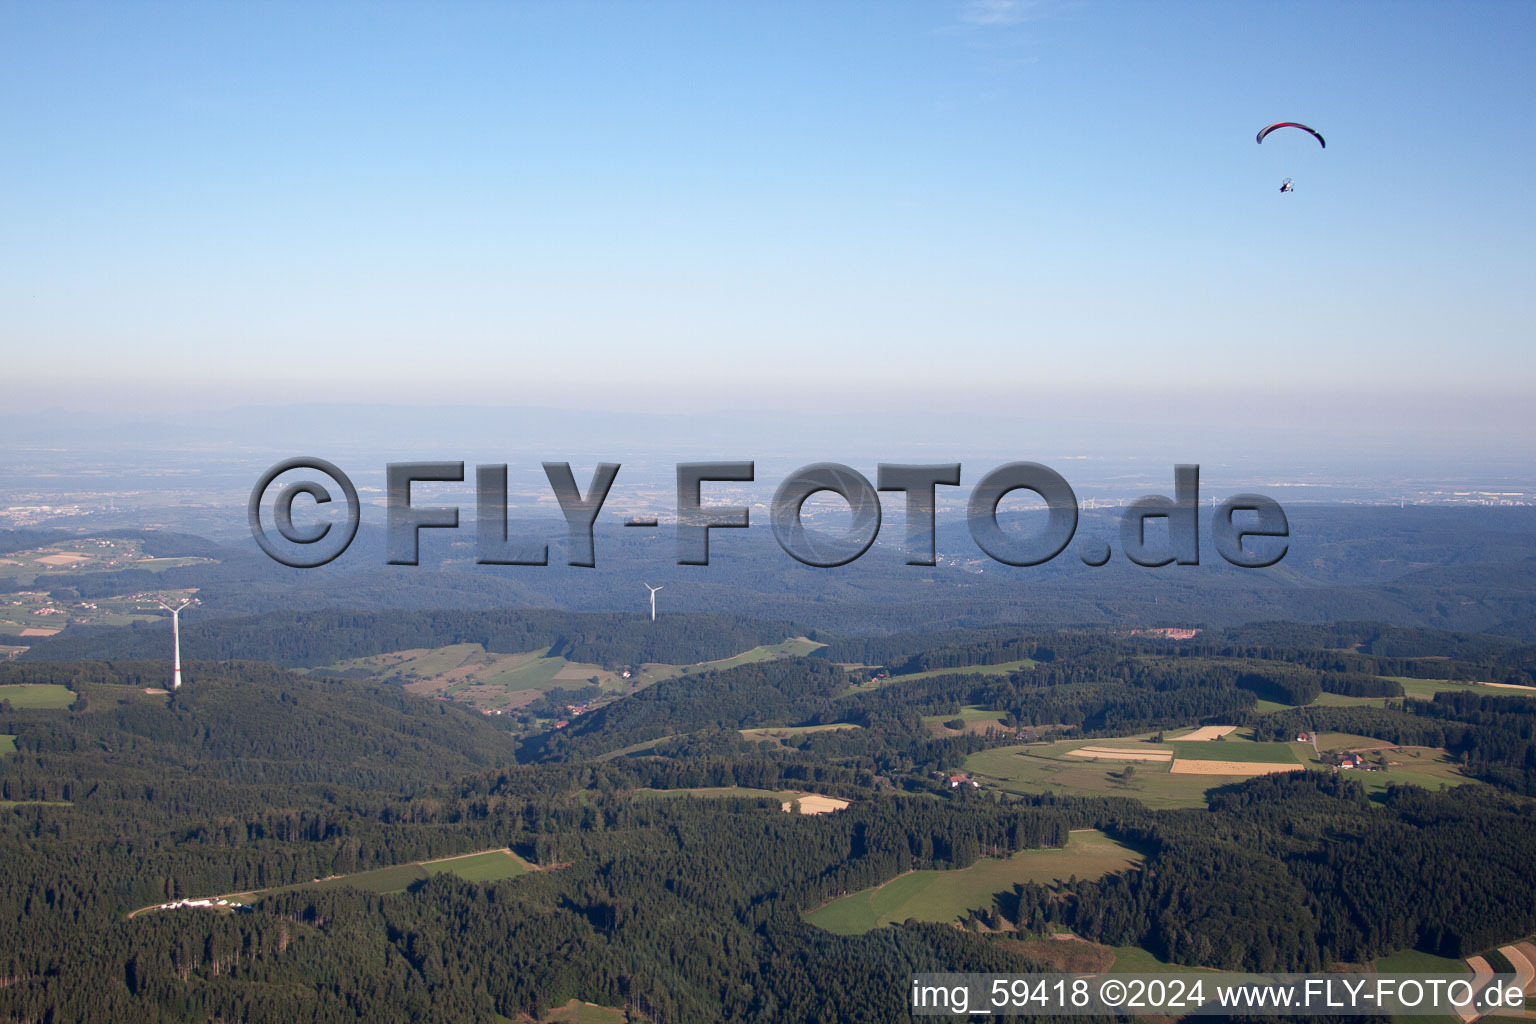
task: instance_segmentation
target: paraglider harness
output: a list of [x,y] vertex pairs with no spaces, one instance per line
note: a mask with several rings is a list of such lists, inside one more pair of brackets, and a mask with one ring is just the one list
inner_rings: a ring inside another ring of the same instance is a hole
[[1291,178],[1286,178],[1279,188],[1279,192],[1286,193],[1294,191],[1294,187]]

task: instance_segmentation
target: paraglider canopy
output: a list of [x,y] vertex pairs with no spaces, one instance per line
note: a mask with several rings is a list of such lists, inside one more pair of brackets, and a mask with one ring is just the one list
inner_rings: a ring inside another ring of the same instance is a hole
[[1326,148],[1326,142],[1319,132],[1307,125],[1294,122],[1281,122],[1267,125],[1257,133],[1256,142],[1262,144],[1264,140],[1270,133],[1282,128],[1295,128],[1311,134],[1319,143],[1321,147]]

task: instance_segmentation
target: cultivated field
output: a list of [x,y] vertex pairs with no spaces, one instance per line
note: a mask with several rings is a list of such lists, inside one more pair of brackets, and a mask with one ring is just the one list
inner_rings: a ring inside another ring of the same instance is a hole
[[53,684],[15,684],[11,685],[0,685],[0,700],[7,700],[14,708],[39,709],[58,709],[67,708],[75,699],[75,693],[63,685]]
[[1254,776],[1282,772],[1306,770],[1299,764],[1281,764],[1260,762],[1198,760],[1179,759],[1174,761],[1169,772],[1176,775],[1221,776],[1231,777],[1244,776]]
[[1173,752],[1159,749],[1132,749],[1094,745],[1066,751],[1065,756],[1090,760],[1107,760],[1111,761],[1167,763],[1173,760]]
[[78,538],[43,547],[10,553],[0,561],[0,578],[13,580],[22,585],[36,585],[41,589],[48,589],[48,576],[90,573],[107,573],[130,569],[141,569],[157,572],[176,567],[214,561],[203,557],[180,557],[156,558],[144,554],[142,540],[118,538]]
[[807,915],[807,921],[839,934],[860,934],[885,925],[913,918],[924,921],[945,922],[960,920],[968,910],[989,908],[996,893],[1009,892],[1016,883],[1061,881],[1074,875],[1081,879],[1093,879],[1140,864],[1141,855],[1094,830],[1071,833],[1066,848],[1025,850],[1006,858],[984,858],[969,868],[947,871],[929,870],[908,872],[880,886],[858,892],[826,904]]
[[1187,740],[1152,744],[1152,732],[1113,739],[1082,739],[992,748],[969,756],[965,770],[986,786],[1020,794],[1115,795],[1132,797],[1153,808],[1203,807],[1209,788],[1271,771],[1302,768],[1296,744],[1254,742],[1250,733],[1229,732],[1222,740]]
[[196,589],[157,589],[138,593],[89,599],[56,599],[48,592],[26,590],[0,596],[0,637],[37,637],[54,635],[70,625],[121,626],[135,623],[163,621],[167,618],[157,601],[177,602],[195,596]]
[[1236,731],[1237,726],[1203,726],[1187,734],[1172,738],[1176,742],[1198,742],[1211,741],[1228,735]]
[[11,734],[0,734],[0,755],[3,755],[15,752],[16,748],[15,743],[15,735]]
[[1479,685],[1490,687],[1514,693],[1521,693],[1531,695],[1536,695],[1536,686],[1532,686],[1508,683],[1486,682]]
[[1266,764],[1297,764],[1296,754],[1288,743],[1261,743],[1248,740],[1229,739],[1216,742],[1175,742],[1170,745],[1174,748],[1176,762],[1180,760],[1211,760],[1215,761]]
[[832,813],[846,808],[851,804],[849,800],[814,794],[806,794],[797,798],[783,802],[780,807],[787,813],[797,809],[800,814],[816,815]]

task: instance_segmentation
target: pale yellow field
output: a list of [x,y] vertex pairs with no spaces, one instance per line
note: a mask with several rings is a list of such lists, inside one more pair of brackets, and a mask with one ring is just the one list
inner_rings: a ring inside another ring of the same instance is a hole
[[1170,737],[1171,740],[1183,741],[1210,741],[1236,731],[1237,726],[1203,726],[1184,736]]
[[53,566],[71,564],[88,560],[85,555],[61,553],[39,557],[35,559],[36,562]]
[[782,808],[785,812],[789,812],[797,806],[800,814],[825,814],[839,811],[848,807],[850,802],[845,799],[835,798],[814,794],[807,794],[794,800],[783,802]]
[[1177,759],[1171,765],[1169,774],[1202,775],[1254,776],[1278,772],[1299,771],[1304,770],[1304,766],[1297,764],[1284,764],[1249,762]]
[[1536,693],[1536,687],[1518,684],[1486,682],[1479,685],[1483,685],[1527,693]]
[[46,637],[55,635],[61,631],[57,629],[29,627],[21,630],[20,635],[24,637],[34,636],[37,637]]
[[1067,757],[1101,760],[1158,762],[1167,762],[1173,760],[1173,753],[1165,751],[1131,750],[1111,748],[1085,747],[1065,752]]

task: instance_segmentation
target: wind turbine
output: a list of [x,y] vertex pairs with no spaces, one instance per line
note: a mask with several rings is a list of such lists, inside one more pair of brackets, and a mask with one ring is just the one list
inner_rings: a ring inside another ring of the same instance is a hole
[[173,646],[174,650],[172,690],[178,690],[181,685],[181,664],[179,644],[179,612],[192,603],[190,599],[184,599],[181,604],[173,608],[162,600],[157,601],[161,607],[172,612],[173,620]]
[[652,587],[648,584],[643,584],[650,592],[651,621],[654,621],[656,616],[655,601],[655,593],[665,587]]

